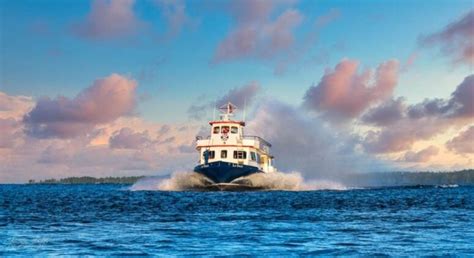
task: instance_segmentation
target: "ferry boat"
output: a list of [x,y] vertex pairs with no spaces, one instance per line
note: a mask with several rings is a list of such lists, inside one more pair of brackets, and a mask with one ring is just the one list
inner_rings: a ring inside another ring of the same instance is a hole
[[200,155],[199,164],[194,168],[194,172],[201,174],[211,181],[213,185],[217,185],[220,190],[223,186],[245,182],[246,181],[241,179],[256,173],[272,173],[276,170],[273,166],[273,157],[270,153],[271,144],[260,137],[256,136],[248,136],[244,134],[245,121],[233,120],[234,113],[237,107],[229,102],[218,109],[220,110],[220,120],[209,121],[210,135],[206,137],[196,136],[196,149]]

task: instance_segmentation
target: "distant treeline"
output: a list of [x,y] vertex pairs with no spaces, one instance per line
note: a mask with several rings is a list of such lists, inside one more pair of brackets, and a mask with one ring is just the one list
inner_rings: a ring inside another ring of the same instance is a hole
[[[460,185],[474,185],[474,169],[467,169],[467,170],[448,172],[385,172],[373,173],[351,174],[342,179],[342,183],[351,186],[376,187],[397,186],[431,185],[451,185],[455,184]],[[83,177],[71,177],[60,179],[50,179],[38,181],[33,180],[29,180],[29,184],[133,184],[145,176],[113,177],[96,178],[94,177],[85,176]],[[334,180],[341,181],[340,177]]]
[[431,185],[474,185],[474,169],[466,169],[466,170],[450,172],[385,172],[375,173],[353,174],[344,179],[344,181],[347,185],[364,186],[376,187],[397,186]]
[[71,177],[60,179],[48,179],[39,181],[31,180],[28,181],[29,184],[133,184],[140,179],[145,176],[139,176],[117,177],[110,177],[98,178],[86,176],[82,177]]

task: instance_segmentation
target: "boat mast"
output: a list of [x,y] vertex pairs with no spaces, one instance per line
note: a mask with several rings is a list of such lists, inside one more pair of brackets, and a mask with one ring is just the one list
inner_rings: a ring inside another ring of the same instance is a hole
[[228,103],[224,105],[219,108],[222,113],[220,116],[222,121],[227,121],[231,120],[230,118],[235,114],[233,114],[237,107],[230,102],[228,102]]

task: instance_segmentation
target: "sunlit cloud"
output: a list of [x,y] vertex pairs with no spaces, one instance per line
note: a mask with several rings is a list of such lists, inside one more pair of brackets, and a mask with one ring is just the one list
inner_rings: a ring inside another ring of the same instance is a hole
[[213,62],[217,63],[234,59],[247,58],[258,58],[269,59],[288,49],[294,42],[294,35],[293,30],[302,23],[303,15],[297,10],[289,7],[282,12],[272,21],[271,15],[278,7],[291,5],[291,1],[257,1],[246,0],[242,1],[233,1],[229,7],[231,13],[237,25],[231,31],[219,44],[214,55]]
[[127,115],[131,115],[134,110],[136,102],[136,98],[135,89],[137,85],[136,82],[118,74],[113,74],[108,77],[96,80],[90,87],[84,90],[72,99],[60,96],[54,99],[46,97],[40,99],[34,108],[24,118],[27,134],[34,137],[45,138],[53,137],[66,138],[73,137],[90,132],[97,124],[110,122],[121,116]]
[[402,160],[408,162],[419,162],[424,163],[429,161],[432,157],[437,155],[439,152],[439,148],[438,148],[434,146],[430,146],[417,152],[411,151],[406,152]]
[[144,27],[144,22],[139,19],[134,12],[133,8],[135,1],[133,0],[115,0],[111,1],[103,0],[93,0],[91,10],[83,22],[73,25],[73,32],[78,36],[90,39],[108,39],[121,38],[135,35]]
[[398,62],[394,60],[388,61],[379,65],[375,71],[369,70],[358,72],[359,66],[358,61],[345,59],[335,66],[334,70],[327,71],[318,84],[310,87],[307,91],[304,97],[304,106],[311,110],[325,114],[329,117],[335,119],[342,119],[355,118],[370,106],[380,102],[390,97],[398,81]]
[[470,127],[466,130],[461,132],[455,137],[446,143],[446,145],[449,149],[454,151],[460,154],[465,154],[474,153],[474,125]]

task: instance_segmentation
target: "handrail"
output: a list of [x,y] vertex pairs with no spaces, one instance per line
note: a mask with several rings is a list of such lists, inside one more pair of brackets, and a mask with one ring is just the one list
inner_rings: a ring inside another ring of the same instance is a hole
[[272,146],[269,142],[258,136],[250,135],[244,135],[243,138],[246,139],[244,138],[256,139],[262,142],[266,145],[270,147]]
[[[241,138],[246,139],[252,139],[257,140],[270,147],[272,147],[272,146],[269,142],[258,136],[250,135],[245,135]],[[196,136],[196,141],[200,140],[209,139],[212,137],[210,135],[205,138],[203,137],[205,136]]]

